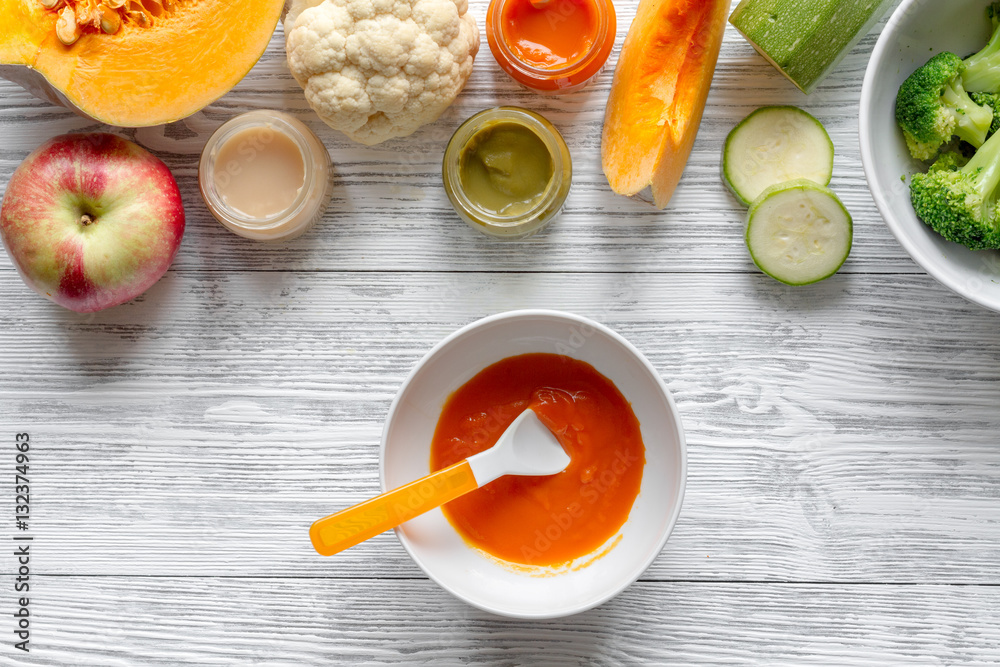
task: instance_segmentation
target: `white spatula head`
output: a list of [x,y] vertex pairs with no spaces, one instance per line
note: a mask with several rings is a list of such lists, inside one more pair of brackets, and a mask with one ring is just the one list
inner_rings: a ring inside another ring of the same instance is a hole
[[508,474],[537,476],[552,475],[562,471],[570,464],[570,459],[556,437],[539,419],[531,409],[525,409],[505,431],[494,446],[467,459],[480,487],[497,478]]

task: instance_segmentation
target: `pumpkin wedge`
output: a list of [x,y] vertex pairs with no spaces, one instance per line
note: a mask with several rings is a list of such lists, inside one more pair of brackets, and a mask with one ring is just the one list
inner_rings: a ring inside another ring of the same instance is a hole
[[626,37],[616,69],[606,110],[602,138],[602,165],[612,190],[619,194],[635,195],[650,185],[655,206],[662,208],[667,205],[680,178],[694,143],[718,58],[730,4],[729,0],[640,0],[637,12]]
[[227,92],[252,68],[267,46],[282,11],[282,0],[43,0],[0,0],[0,76],[16,82],[44,99],[61,104],[106,124],[132,127],[162,124],[191,115]]

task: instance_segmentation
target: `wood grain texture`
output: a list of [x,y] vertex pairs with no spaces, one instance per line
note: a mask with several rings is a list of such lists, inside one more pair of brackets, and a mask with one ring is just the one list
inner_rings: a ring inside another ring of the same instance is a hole
[[[235,90],[197,115],[165,127],[121,131],[161,156],[178,177],[190,221],[178,260],[162,281],[134,302],[101,313],[78,316],[42,300],[24,286],[5,255],[0,258],[0,444],[22,431],[31,432],[33,653],[15,653],[7,626],[0,625],[0,664],[79,665],[269,664],[746,664],[927,665],[1000,663],[1000,315],[972,306],[924,275],[893,239],[874,208],[861,168],[856,117],[861,81],[875,37],[866,37],[818,90],[807,98],[776,73],[729,27],[699,138],[678,192],[667,211],[610,194],[599,166],[599,136],[612,68],[582,92],[545,98],[518,88],[500,73],[484,43],[467,89],[436,124],[376,148],[356,147],[318,121],[286,69],[280,28],[261,62]],[[524,623],[496,618],[454,600],[423,576],[390,532],[328,560],[312,553],[305,531],[311,520],[376,493],[381,423],[400,383],[424,352],[455,328],[494,312],[526,307],[566,309],[607,323],[644,351],[678,402],[688,439],[689,477],[683,512],[667,547],[639,582],[611,602],[570,620]],[[825,123],[837,148],[833,185],[855,218],[853,255],[838,276],[818,285],[794,290],[758,274],[741,239],[742,210],[719,182],[719,152],[728,130],[758,105],[799,104]],[[320,226],[292,244],[261,245],[232,236],[208,215],[196,190],[196,161],[207,135],[234,114],[254,108],[286,108],[318,132],[337,163],[337,198]],[[492,243],[459,223],[440,188],[439,160],[453,129],[476,110],[501,102],[542,111],[564,132],[574,158],[574,188],[564,214],[549,230],[523,244]],[[0,81],[0,190],[29,150],[60,132],[105,129]],[[619,48],[637,2],[618,2]],[[0,544],[11,544],[13,525],[0,515]],[[0,558],[0,572],[8,583],[16,564]],[[10,614],[14,594],[7,585],[0,608]],[[471,9],[483,22],[486,0],[473,0]]]
[[[857,581],[999,583],[1000,453],[997,435],[1000,382],[1000,335],[995,314],[971,307],[924,276],[840,276],[801,291],[757,275],[297,273],[255,272],[203,275],[173,271],[146,296],[122,307],[83,317],[63,311],[18,288],[16,276],[0,273],[0,289],[13,298],[0,326],[7,372],[0,382],[0,398],[18,419],[0,418],[0,429],[28,429],[37,444],[38,530],[60,540],[60,549],[39,554],[45,572],[160,574],[304,574],[420,576],[390,534],[330,560],[317,560],[305,539],[308,522],[376,492],[380,426],[397,388],[417,360],[448,332],[477,317],[509,309],[550,306],[603,320],[645,351],[676,397],[689,440],[690,476],[685,506],[673,539],[648,576],[720,580]],[[82,507],[92,520],[82,524],[75,516]]]
[[1000,652],[1000,588],[943,586],[879,586],[753,585],[641,582],[605,605],[570,619],[528,622],[499,619],[455,600],[427,581],[346,581],[326,579],[196,579],[47,577],[38,580],[37,648],[21,664],[125,665],[306,664],[425,665],[493,664],[500,665],[690,665],[694,664],[843,665],[904,665],[987,664]]

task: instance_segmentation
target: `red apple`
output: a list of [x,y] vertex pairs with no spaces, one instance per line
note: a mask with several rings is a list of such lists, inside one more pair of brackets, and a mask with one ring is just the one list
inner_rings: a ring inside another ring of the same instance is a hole
[[133,142],[109,133],[67,134],[53,138],[31,153],[14,172],[0,206],[0,237],[24,281],[36,291],[60,305],[78,312],[93,312],[123,303],[143,293],[164,274],[176,254],[186,223],[180,194],[173,176],[163,162]]

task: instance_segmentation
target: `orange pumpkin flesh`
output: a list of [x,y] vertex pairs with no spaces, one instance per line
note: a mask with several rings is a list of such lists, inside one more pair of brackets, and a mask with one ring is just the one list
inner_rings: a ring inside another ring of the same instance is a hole
[[602,160],[604,172],[612,189],[618,194],[635,195],[650,185],[656,207],[665,207],[678,183],[694,143],[718,58],[730,3],[726,0],[641,0],[621,51],[606,110],[602,139]]
[[[72,46],[64,46],[55,35],[57,12],[44,10],[39,0],[0,0],[0,64],[26,66],[28,70],[0,66],[0,73],[51,100],[65,101],[86,115],[108,124],[132,127],[167,123],[194,113],[229,91],[251,69],[267,46],[283,7],[283,0],[182,0],[171,10],[155,15],[152,26],[144,27],[126,21],[115,34],[86,30]],[[44,90],[46,82],[60,95]]]

